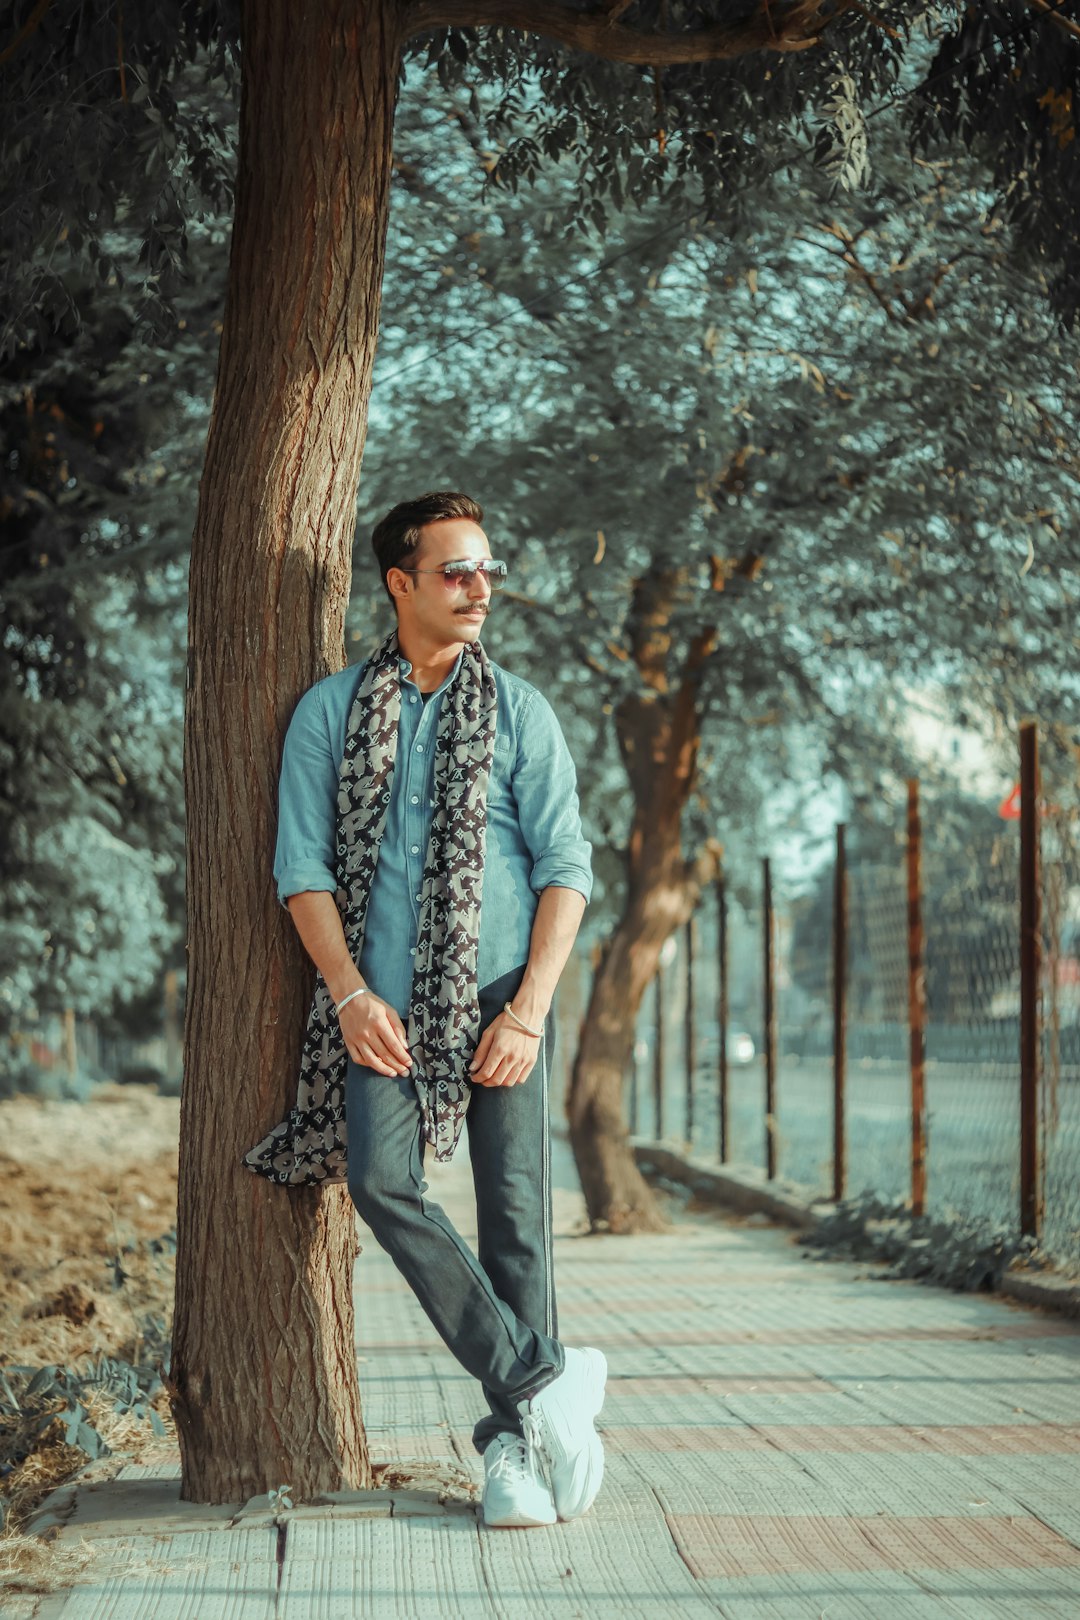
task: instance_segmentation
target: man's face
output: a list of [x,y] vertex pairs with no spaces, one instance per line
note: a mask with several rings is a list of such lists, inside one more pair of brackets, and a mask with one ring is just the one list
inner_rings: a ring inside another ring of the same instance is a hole
[[446,518],[424,525],[418,550],[405,566],[422,571],[412,573],[391,569],[388,574],[399,616],[399,624],[420,633],[439,646],[452,641],[472,642],[478,639],[490,606],[491,586],[481,571],[476,573],[468,585],[457,582],[447,585],[440,570],[445,562],[490,558],[491,554],[486,535],[477,523],[465,518]]

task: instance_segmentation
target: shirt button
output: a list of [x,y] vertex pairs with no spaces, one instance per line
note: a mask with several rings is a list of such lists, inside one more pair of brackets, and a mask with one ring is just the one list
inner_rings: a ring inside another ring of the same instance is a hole
[[411,704],[415,704],[417,701],[417,697],[410,694],[408,700]]
[[419,903],[422,899],[422,894],[418,893],[415,897]]
[[419,795],[411,795],[411,803],[415,804],[419,803]]
[[424,744],[416,744],[416,752],[424,752]]
[[416,955],[416,947],[412,947],[414,948],[410,948],[409,955]]
[[411,852],[415,854],[419,852],[419,846],[414,844],[411,848]]

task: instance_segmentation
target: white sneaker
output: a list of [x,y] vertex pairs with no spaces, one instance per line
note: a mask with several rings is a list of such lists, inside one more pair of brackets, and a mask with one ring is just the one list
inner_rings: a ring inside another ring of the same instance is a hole
[[499,1527],[546,1525],[556,1524],[557,1516],[549,1486],[536,1465],[536,1458],[522,1436],[504,1431],[496,1434],[484,1449],[483,1456],[485,1475],[482,1503],[483,1523],[488,1526]]
[[539,1470],[548,1473],[556,1512],[561,1520],[583,1515],[593,1503],[603,1478],[603,1446],[592,1422],[603,1406],[608,1362],[600,1349],[567,1349],[564,1371],[531,1399],[517,1402],[528,1446],[540,1454]]

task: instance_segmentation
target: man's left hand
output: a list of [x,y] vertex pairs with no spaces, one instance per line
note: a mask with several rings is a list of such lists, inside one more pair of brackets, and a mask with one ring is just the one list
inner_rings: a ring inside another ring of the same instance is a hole
[[539,1053],[540,1039],[529,1035],[517,1027],[504,1011],[497,1015],[487,1027],[481,1037],[470,1065],[469,1078],[476,1083],[487,1086],[515,1085],[524,1081],[535,1065]]

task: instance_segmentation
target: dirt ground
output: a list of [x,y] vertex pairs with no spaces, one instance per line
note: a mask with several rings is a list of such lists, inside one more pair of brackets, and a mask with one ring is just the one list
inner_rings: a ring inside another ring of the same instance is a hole
[[[179,1101],[145,1087],[108,1082],[95,1088],[86,1102],[26,1097],[0,1100],[0,1367],[54,1365],[80,1372],[89,1370],[100,1356],[153,1365],[170,1333],[174,1269]],[[39,1434],[33,1431],[43,1412],[26,1401],[19,1415],[6,1402],[0,1410],[0,1490],[8,1503],[9,1531],[16,1529],[46,1493],[88,1461],[83,1449],[67,1445],[60,1419]],[[108,1394],[94,1390],[87,1403],[89,1418],[111,1449],[133,1454],[160,1442],[147,1421],[117,1414]],[[165,1393],[160,1390],[152,1403],[172,1437],[174,1430]]]

